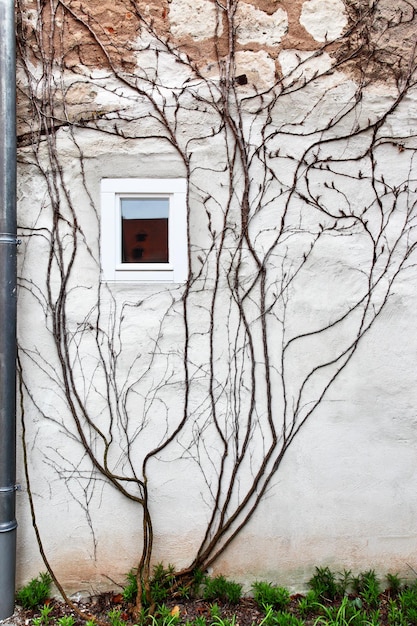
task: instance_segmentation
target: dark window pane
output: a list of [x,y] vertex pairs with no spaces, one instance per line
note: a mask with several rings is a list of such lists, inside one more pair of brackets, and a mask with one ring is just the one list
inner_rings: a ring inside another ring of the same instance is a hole
[[122,263],[165,263],[169,262],[168,237],[169,200],[165,198],[121,198],[122,226]]

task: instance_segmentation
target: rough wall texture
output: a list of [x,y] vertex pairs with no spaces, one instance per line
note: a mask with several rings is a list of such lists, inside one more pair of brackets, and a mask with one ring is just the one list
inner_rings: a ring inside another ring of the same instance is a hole
[[[106,584],[106,575],[119,579],[137,562],[144,541],[139,500],[144,494],[141,478],[145,469],[154,534],[153,559],[187,567],[199,552],[203,563],[244,581],[264,577],[300,588],[316,564],[403,572],[415,556],[417,503],[414,482],[416,469],[415,312],[416,108],[414,43],[416,3],[266,0],[222,3],[209,0],[158,2],[52,2],[41,9],[34,0],[18,2],[20,55],[20,206],[20,331],[21,399],[35,512],[47,554],[60,579],[73,589]],[[189,281],[184,285],[105,283],[100,280],[100,181],[104,178],[179,178],[187,178]],[[41,570],[24,494],[20,498],[19,576],[22,581]],[[246,494],[249,509],[263,496],[240,535],[232,535],[245,516]],[[210,541],[217,531],[224,550],[218,557]]]

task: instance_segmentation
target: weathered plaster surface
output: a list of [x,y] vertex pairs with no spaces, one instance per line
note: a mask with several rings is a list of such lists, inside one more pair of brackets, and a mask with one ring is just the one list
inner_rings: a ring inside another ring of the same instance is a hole
[[313,51],[284,50],[280,52],[278,59],[284,76],[288,76],[290,80],[303,77],[305,79],[310,80],[319,72],[323,72],[331,69],[332,65],[332,60],[328,54],[324,53],[317,57]]

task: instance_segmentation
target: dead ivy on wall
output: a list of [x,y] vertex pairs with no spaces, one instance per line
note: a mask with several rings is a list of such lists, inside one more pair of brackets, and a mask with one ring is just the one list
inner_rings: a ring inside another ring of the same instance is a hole
[[[304,56],[295,54],[296,63],[267,87],[247,86],[236,75],[236,0],[216,3],[217,24],[212,25],[215,50],[218,24],[227,24],[217,53],[215,76],[208,76],[186,51],[163,35],[135,1],[119,4],[131,23],[125,39],[115,40],[94,17],[94,8],[78,2],[17,0],[21,111],[26,111],[20,137],[22,166],[32,168],[47,190],[36,215],[24,215],[20,228],[28,249],[43,250],[42,273],[31,274],[23,258],[20,289],[30,301],[55,350],[54,364],[40,347],[29,347],[21,340],[19,363],[22,420],[34,409],[45,423],[53,423],[80,451],[76,461],[53,449],[43,450],[48,467],[63,480],[84,511],[94,534],[92,494],[101,480],[111,485],[141,510],[143,541],[137,571],[138,582],[147,594],[154,543],[152,491],[159,480],[154,464],[185,458],[194,462],[203,481],[207,523],[194,556],[179,576],[186,581],[196,567],[205,570],[214,563],[251,520],[300,430],[316,413],[388,302],[397,278],[414,266],[416,213],[415,136],[402,122],[405,104],[416,85],[415,49],[395,57],[391,34],[415,23],[415,8],[408,1],[388,20],[383,3],[349,3],[349,24],[344,35]],[[122,301],[103,283],[82,278],[86,261],[96,279],[99,274],[98,244],[99,210],[85,170],[83,134],[93,132],[114,142],[164,142],[176,156],[189,185],[189,276],[186,285],[161,296],[167,305],[153,328],[152,351],[141,352],[140,322],[152,297]],[[90,219],[97,233],[93,237],[80,216],[61,152],[63,135],[78,155],[77,175],[90,205]],[[378,68],[389,72],[391,97],[374,111],[366,91]],[[36,369],[54,390],[64,417],[48,410],[31,384],[30,369]],[[335,301],[329,315],[303,299],[312,281],[318,291],[331,282]],[[70,97],[73,87],[94,87],[112,98],[112,106],[97,108],[94,102],[76,104]],[[337,98],[342,82],[334,76],[345,68],[354,77],[348,97]],[[347,276],[359,277],[354,288],[340,295],[337,284],[340,265]],[[136,316],[139,348],[132,351],[125,330]],[[174,349],[168,331],[174,321],[182,320]],[[75,314],[77,299],[88,291],[88,309]],[[390,171],[390,163],[402,157],[401,180]],[[205,163],[200,154],[221,155],[217,163]],[[312,315],[301,324],[298,311],[305,307]],[[180,400],[174,410],[169,404],[173,389]],[[357,245],[364,251],[361,260],[351,256]],[[105,79],[95,74],[95,65],[105,69]],[[196,238],[196,212],[203,235]],[[329,250],[336,255],[336,262],[328,266]],[[35,526],[37,517],[27,476]],[[131,36],[139,33],[133,52]]]

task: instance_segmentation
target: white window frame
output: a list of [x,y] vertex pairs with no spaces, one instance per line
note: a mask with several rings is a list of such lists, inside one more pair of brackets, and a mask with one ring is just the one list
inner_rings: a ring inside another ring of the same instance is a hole
[[[187,185],[185,179],[152,179],[124,178],[112,179],[108,178],[101,181],[101,255],[102,278],[104,281],[127,282],[167,282],[181,283],[186,282],[188,274],[187,227],[186,195]],[[169,258],[167,263],[122,263],[121,247],[121,198],[138,197],[169,198],[168,239]]]

